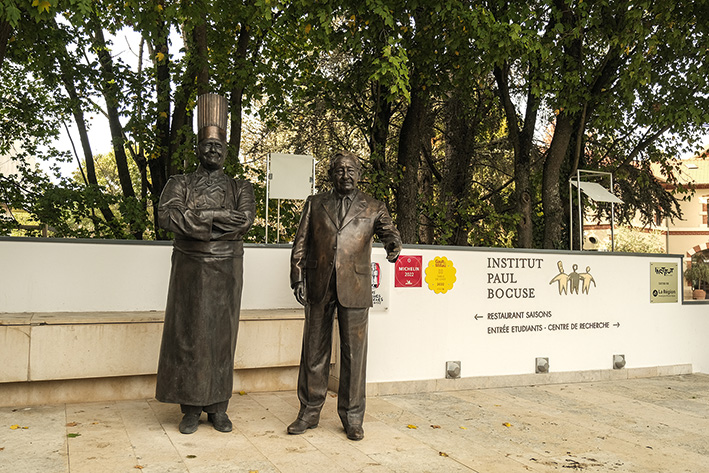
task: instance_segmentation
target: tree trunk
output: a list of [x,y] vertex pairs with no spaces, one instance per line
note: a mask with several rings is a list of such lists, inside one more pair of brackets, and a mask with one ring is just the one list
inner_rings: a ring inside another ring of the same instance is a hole
[[371,84],[371,98],[374,110],[370,132],[369,140],[372,187],[371,185],[372,192],[375,198],[385,201],[389,200],[389,188],[391,180],[387,170],[386,157],[386,150],[392,113],[392,104],[386,98],[384,91],[380,82],[376,81]]
[[542,197],[544,217],[544,249],[559,249],[568,247],[563,237],[563,233],[565,213],[560,190],[561,168],[567,156],[573,132],[573,117],[562,111],[557,117],[555,129],[551,144],[548,151],[544,166]]
[[107,112],[119,179],[123,195],[127,197],[135,197],[135,194],[129,170],[127,156],[125,150],[123,129],[119,119],[118,102],[119,91],[114,72],[112,60],[105,41],[103,31],[98,21],[94,18],[94,37],[101,70],[102,80],[101,89],[105,99]]
[[[231,171],[230,174],[234,174],[240,167],[239,157],[243,123],[242,121],[243,97],[246,85],[242,80],[236,80],[230,95],[230,124],[229,151],[227,158],[226,167]],[[235,67],[248,67],[246,61],[250,39],[250,29],[247,25],[242,23],[240,27],[240,31],[234,58]]]
[[441,183],[441,199],[445,208],[446,224],[450,226],[448,236],[442,238],[442,243],[447,245],[468,246],[469,224],[460,211],[468,206],[471,188],[471,166],[473,154],[473,146],[475,138],[474,123],[466,112],[464,104],[458,92],[454,91],[449,95],[445,105],[446,141],[446,162]]
[[[72,106],[71,111],[77,126],[86,167],[86,177],[88,184],[100,189],[98,184],[94,160],[88,135],[88,132],[83,112],[80,107],[80,101],[75,86],[74,82],[69,73],[66,61],[66,54],[58,56],[61,73],[62,82],[71,100]],[[99,204],[99,209],[109,227],[112,231],[114,237],[119,238],[123,238],[123,232],[116,224],[114,214],[108,206]]]
[[[507,63],[500,67],[496,67],[494,71],[495,78],[498,86],[497,90],[500,97],[508,124],[509,138],[512,144],[515,158],[515,191],[516,211],[520,218],[517,228],[517,238],[516,247],[521,248],[533,248],[533,222],[532,218],[533,206],[533,195],[530,181],[532,165],[533,139],[535,125],[540,101],[531,91],[531,83],[527,97],[527,101],[524,124],[522,129],[519,128],[519,118],[510,94],[508,82],[509,74],[509,67]],[[533,78],[534,74],[530,72],[529,76]]]
[[[424,165],[420,167],[419,178],[419,186],[422,203],[426,204],[433,203],[434,199],[434,169],[432,165]],[[423,132],[421,141],[422,151],[427,162],[432,154],[432,139],[434,135],[435,116],[429,106],[428,108],[422,129]],[[419,237],[420,243],[430,245],[434,244],[434,232],[435,224],[429,213],[423,213],[420,218]],[[430,204],[425,206],[430,209]]]
[[403,243],[418,243],[418,173],[421,151],[421,130],[425,112],[426,97],[423,90],[417,86],[412,88],[411,95],[411,101],[402,125],[399,139],[398,162],[400,177],[397,181],[396,190],[397,224]]
[[[199,86],[203,89],[202,82],[206,67],[206,58],[201,56],[201,52],[206,50],[206,24],[203,22],[192,27],[191,31],[185,31],[186,59],[187,63],[179,85],[176,89],[170,135],[170,151],[171,161],[168,167],[168,175],[181,173],[189,154],[194,154],[194,143],[190,143],[189,139],[192,135],[192,114],[187,110],[189,102],[195,92],[195,88]],[[190,28],[186,24],[183,28]]]
[[[101,70],[102,81],[101,88],[106,104],[106,108],[117,170],[123,196],[127,199],[135,199],[136,197],[128,165],[128,159],[126,151],[123,127],[120,122],[118,106],[120,90],[117,83],[111,56],[107,47],[103,31],[98,19],[94,18],[94,40]],[[135,226],[133,222],[129,222],[133,236],[139,240],[143,239],[143,231]]]
[[[144,147],[138,145],[132,146],[127,142],[127,147],[134,161],[138,167],[140,174],[140,184],[141,188],[140,197],[144,203],[144,207],[147,211],[148,191],[152,192],[152,186],[148,178],[148,164]],[[146,42],[144,38],[141,37],[138,50],[138,63],[137,76],[142,78],[143,72],[143,54]],[[139,92],[135,107],[137,116],[143,116],[143,105],[142,96]]]
[[[162,20],[158,26],[158,38],[153,49],[155,53],[153,59],[156,72],[156,85],[155,83],[157,101],[156,136],[156,157],[148,161],[152,180],[154,195],[158,198],[164,188],[168,177],[174,165],[172,161],[170,141],[170,81],[168,39],[168,27]],[[158,221],[158,199],[153,199],[154,221],[157,239],[166,239],[167,235],[161,231]]]
[[[561,172],[564,162],[570,155],[570,146],[573,140],[573,136],[580,119],[580,113],[571,114],[561,105],[556,120],[555,129],[545,162],[544,169],[542,194],[544,218],[544,249],[555,249],[568,248],[568,243],[564,237],[564,221],[566,215],[561,197]],[[583,59],[582,35],[566,37],[562,42],[564,53],[566,57],[562,74],[575,74],[583,70]],[[563,0],[554,0],[554,5],[561,14],[561,22],[569,31],[577,25],[579,21],[576,14],[568,3]],[[567,91],[568,95],[573,96],[573,91]]]
[[12,29],[9,22],[5,21],[0,21],[0,70],[2,70],[2,65],[3,65],[9,39]]

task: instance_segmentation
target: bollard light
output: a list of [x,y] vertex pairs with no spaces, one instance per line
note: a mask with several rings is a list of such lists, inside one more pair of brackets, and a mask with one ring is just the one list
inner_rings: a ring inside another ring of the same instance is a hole
[[623,369],[626,364],[625,355],[619,354],[621,355],[613,355],[613,369]]
[[446,379],[455,379],[460,378],[461,374],[461,361],[446,361]]
[[537,357],[535,360],[535,373],[547,373],[549,370],[549,358],[547,357]]

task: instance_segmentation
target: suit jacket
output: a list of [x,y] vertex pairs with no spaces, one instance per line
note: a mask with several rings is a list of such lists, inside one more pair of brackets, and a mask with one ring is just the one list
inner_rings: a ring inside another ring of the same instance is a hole
[[303,211],[291,254],[291,285],[305,281],[307,303],[319,303],[324,297],[333,272],[336,271],[337,294],[340,304],[346,307],[356,307],[363,308],[372,306],[371,286],[371,251],[373,236],[377,235],[384,244],[388,252],[401,246],[400,235],[383,203],[357,190],[354,195],[348,212],[340,226],[338,215],[339,198],[335,192],[331,191],[308,197]]

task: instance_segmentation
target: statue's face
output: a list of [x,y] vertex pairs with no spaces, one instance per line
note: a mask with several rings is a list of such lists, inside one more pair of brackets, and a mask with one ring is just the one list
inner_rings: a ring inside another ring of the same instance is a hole
[[330,176],[336,191],[341,194],[347,194],[356,190],[360,175],[357,165],[353,162],[352,158],[345,157],[337,161],[330,172]]
[[221,169],[224,163],[225,157],[225,147],[223,142],[214,138],[206,138],[199,142],[198,147],[198,157],[203,167],[211,171]]

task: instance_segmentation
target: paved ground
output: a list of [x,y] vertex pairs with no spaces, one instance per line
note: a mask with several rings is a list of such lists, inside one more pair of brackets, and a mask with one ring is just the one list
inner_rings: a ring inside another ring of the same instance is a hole
[[680,376],[578,384],[472,390],[456,392],[382,396],[368,399],[365,439],[357,443],[347,440],[337,418],[334,393],[327,401],[319,427],[300,436],[289,436],[285,429],[298,412],[295,392],[264,393],[235,395],[228,411],[236,428],[229,434],[215,432],[204,416],[198,432],[185,436],[178,432],[179,408],[151,400],[57,405],[27,408],[0,408],[0,472],[84,473],[123,472],[465,472],[495,473],[564,471],[605,472],[709,472],[709,375]]

